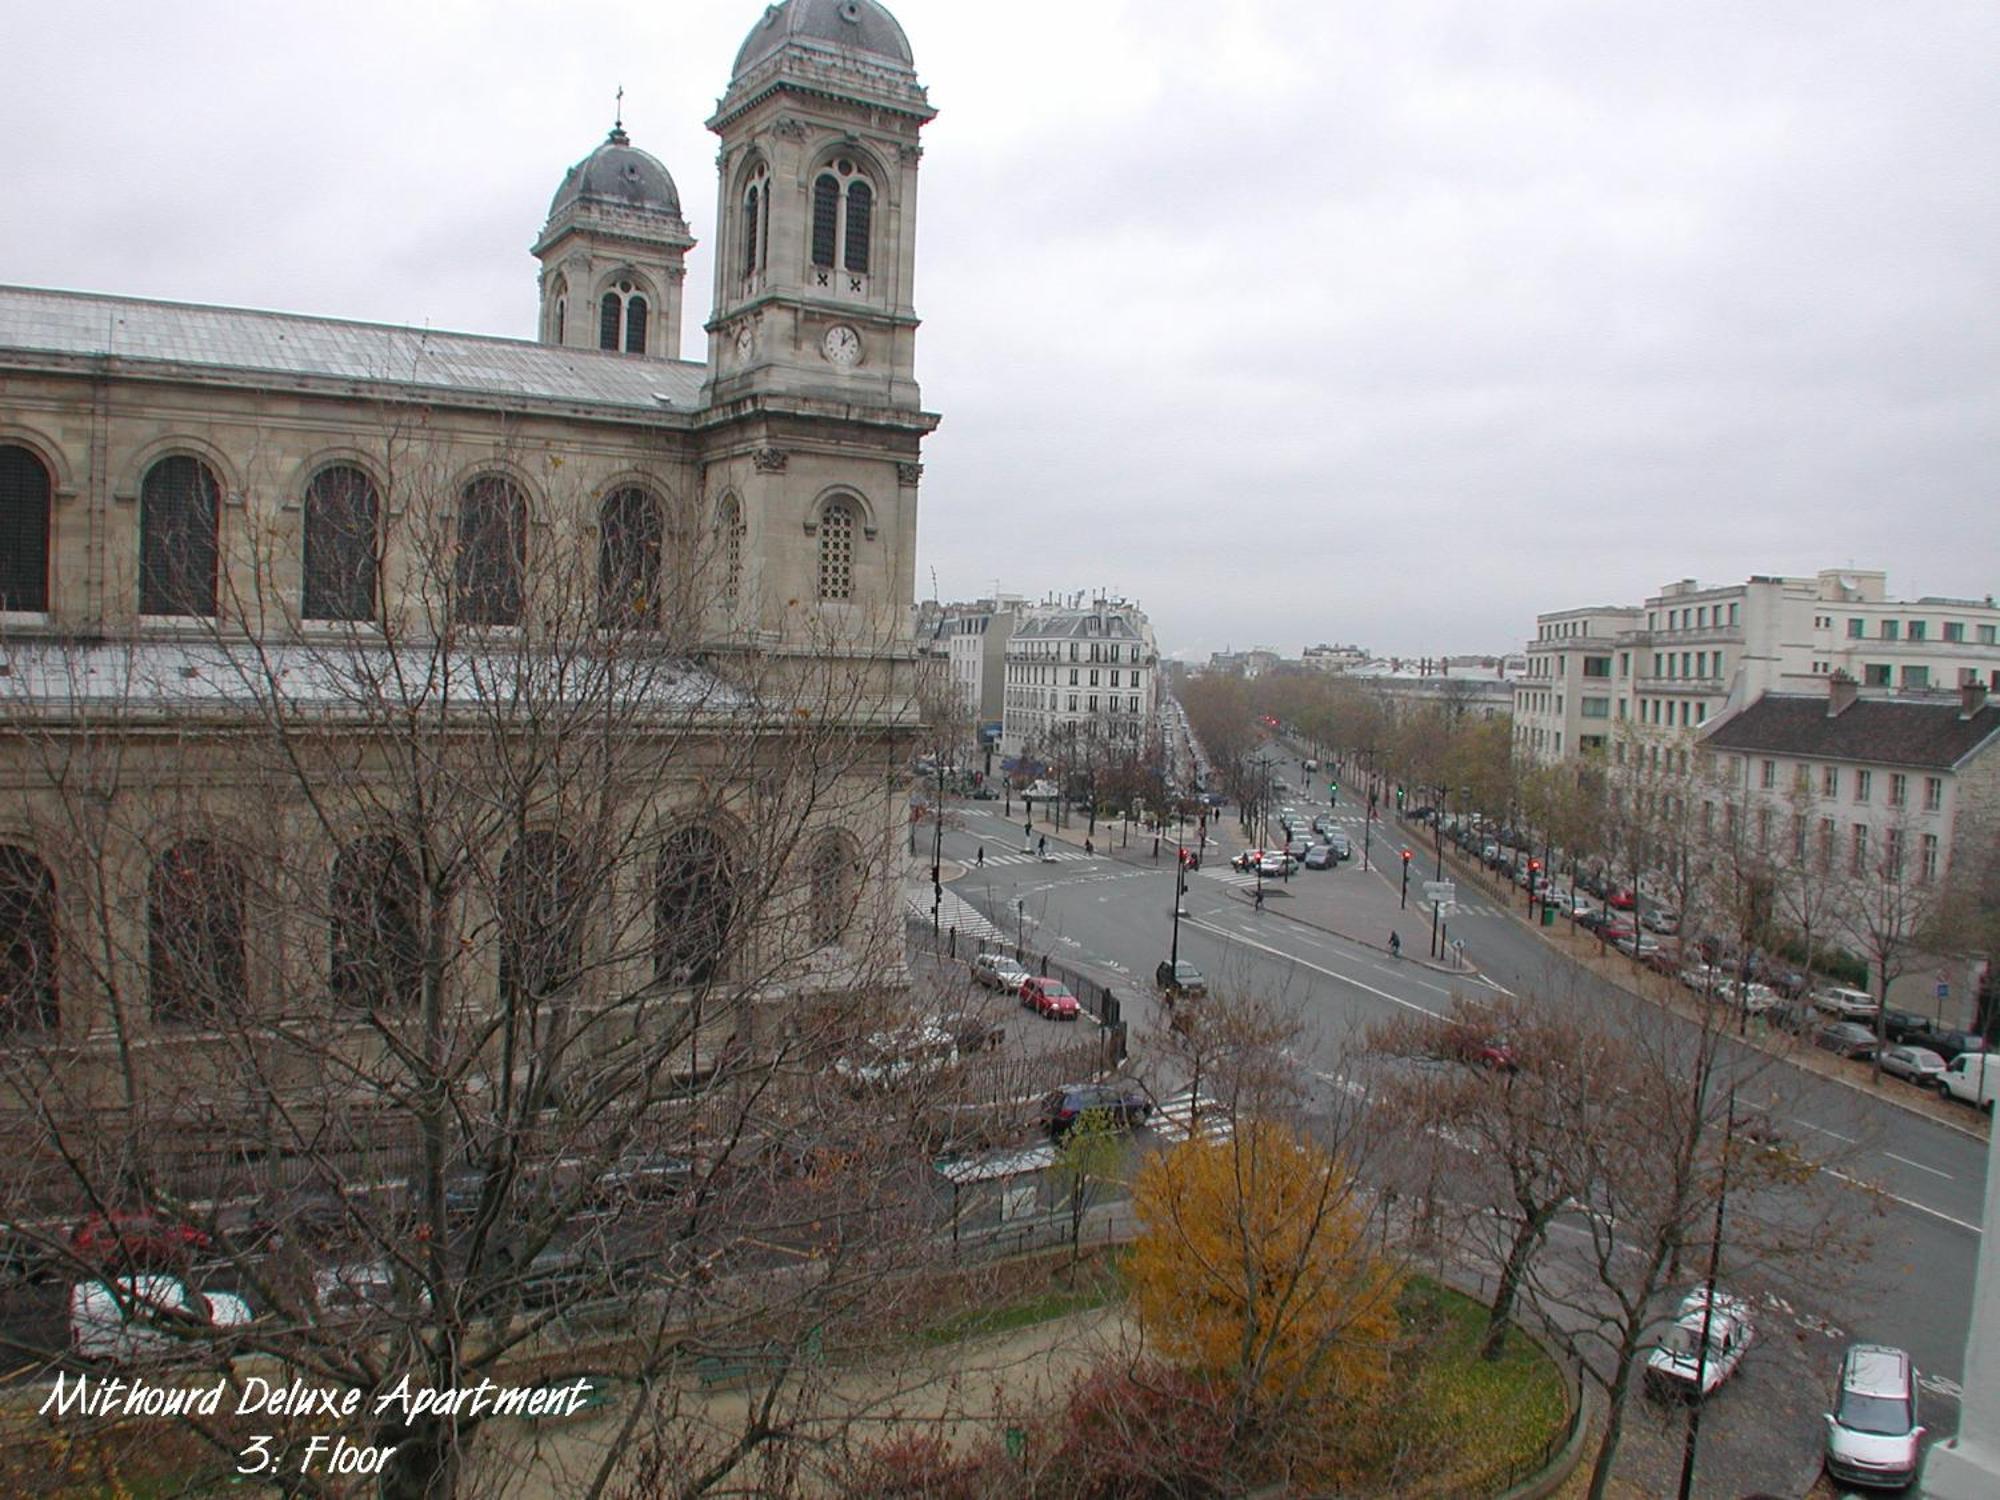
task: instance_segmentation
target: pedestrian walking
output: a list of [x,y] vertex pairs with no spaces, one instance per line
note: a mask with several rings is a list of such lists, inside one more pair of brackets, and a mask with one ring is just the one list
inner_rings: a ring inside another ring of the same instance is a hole
[[984,850],[983,844],[977,847],[976,856],[976,866],[983,868],[984,862]]
[[1389,940],[1389,947],[1392,957],[1400,957],[1401,944],[1399,934],[1392,929]]
[[1090,856],[1094,854],[1094,849],[1093,842],[1090,838],[1086,838],[1085,847],[1086,856]]

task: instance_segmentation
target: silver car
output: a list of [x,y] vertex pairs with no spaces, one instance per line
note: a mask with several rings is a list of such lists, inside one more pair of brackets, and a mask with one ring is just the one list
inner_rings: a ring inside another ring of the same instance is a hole
[[1907,1352],[1881,1345],[1857,1344],[1849,1348],[1840,1367],[1834,1411],[1825,1415],[1826,1432],[1825,1467],[1831,1477],[1844,1484],[1901,1490],[1915,1479],[1924,1429],[1918,1422],[1917,1373]]
[[973,980],[986,987],[1005,992],[1015,992],[1028,976],[1028,971],[1019,963],[1005,954],[996,952],[982,952],[975,957],[970,967]]
[[1912,1045],[1898,1045],[1883,1052],[1881,1058],[1882,1071],[1923,1087],[1937,1088],[1947,1065],[1943,1056],[1929,1049]]

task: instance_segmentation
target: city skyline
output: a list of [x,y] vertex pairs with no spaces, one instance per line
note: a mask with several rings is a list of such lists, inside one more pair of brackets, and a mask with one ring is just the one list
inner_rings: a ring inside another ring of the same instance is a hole
[[[1996,136],[1994,13],[1970,4],[1737,8],[1398,7],[1013,6],[1003,26],[974,8],[911,0],[896,7],[940,116],[925,138],[917,375],[945,425],[926,446],[918,593],[975,598],[999,575],[1029,596],[1085,576],[1144,605],[1168,654],[1194,660],[1233,645],[1356,639],[1389,656],[1517,649],[1543,610],[1645,596],[1671,575],[1713,583],[1847,565],[1885,568],[1896,597],[1987,595],[2000,558],[1985,520],[2000,328],[1989,292],[2000,195],[1979,168]],[[714,140],[698,128],[758,7],[717,0],[668,11],[582,5],[552,31],[545,12],[509,3],[242,15],[219,5],[38,13],[16,29],[24,76],[0,108],[14,150],[18,210],[0,230],[0,281],[533,337],[536,305],[530,243],[564,170],[604,136],[621,85],[626,128],[676,176],[693,233],[683,354],[702,358],[712,276]]]

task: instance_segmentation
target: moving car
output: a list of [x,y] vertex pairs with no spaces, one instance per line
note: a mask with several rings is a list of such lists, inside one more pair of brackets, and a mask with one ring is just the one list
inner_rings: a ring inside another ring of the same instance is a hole
[[1889,1047],[1881,1055],[1881,1067],[1884,1072],[1924,1087],[1937,1087],[1947,1065],[1940,1055],[1926,1048],[1907,1044]]
[[[1647,1358],[1645,1374],[1649,1389],[1696,1399],[1705,1398],[1733,1374],[1756,1335],[1748,1304],[1738,1297],[1697,1287],[1681,1301],[1673,1322]],[[1704,1328],[1707,1335],[1704,1353]]]
[[1332,849],[1336,860],[1343,861],[1353,858],[1353,846],[1351,840],[1344,832],[1334,829],[1326,834],[1327,846]]
[[1837,1380],[1835,1409],[1825,1415],[1826,1439],[1824,1462],[1827,1473],[1837,1482],[1874,1488],[1902,1489],[1915,1480],[1921,1443],[1926,1430],[1918,1423],[1918,1375],[1906,1351],[1881,1345],[1856,1344],[1844,1354]]
[[1170,1001],[1181,997],[1202,998],[1208,993],[1205,976],[1187,960],[1163,961],[1156,968],[1155,985]]
[[161,1273],[146,1273],[104,1281],[78,1282],[70,1289],[68,1321],[71,1349],[81,1357],[125,1361],[164,1357],[206,1332],[241,1326],[251,1322],[251,1309],[239,1295],[196,1291],[179,1277]]
[[1018,992],[1022,984],[1028,977],[1028,971],[1014,959],[1005,954],[997,952],[982,952],[973,959],[970,966],[972,978],[983,986],[997,990]]
[[1080,1005],[1075,996],[1057,979],[1039,976],[1031,976],[1023,982],[1019,993],[1022,1005],[1035,1010],[1040,1015],[1061,1020],[1076,1020],[1080,1013]]
[[1327,844],[1315,844],[1307,850],[1302,862],[1305,869],[1326,869],[1336,867],[1339,861],[1331,846]]
[[1042,1126],[1051,1136],[1060,1139],[1086,1112],[1099,1111],[1113,1126],[1127,1128],[1145,1125],[1152,1109],[1151,1101],[1137,1087],[1116,1083],[1082,1083],[1067,1085],[1052,1091],[1041,1100],[1039,1115]]
[[1288,852],[1267,853],[1257,864],[1258,873],[1266,877],[1288,877],[1297,867],[1297,862]]
[[1873,1056],[1877,1041],[1872,1029],[1854,1022],[1834,1022],[1818,1028],[1813,1037],[1815,1045],[1845,1058],[1866,1059]]

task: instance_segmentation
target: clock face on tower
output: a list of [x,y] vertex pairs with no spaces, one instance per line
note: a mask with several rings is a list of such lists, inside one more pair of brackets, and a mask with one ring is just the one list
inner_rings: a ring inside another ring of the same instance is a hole
[[747,322],[739,326],[735,338],[735,345],[738,356],[747,359],[752,352],[754,345],[754,335],[750,325]]
[[860,337],[854,329],[844,324],[831,326],[823,337],[823,350],[826,358],[835,365],[842,368],[851,368],[860,362],[862,350]]

